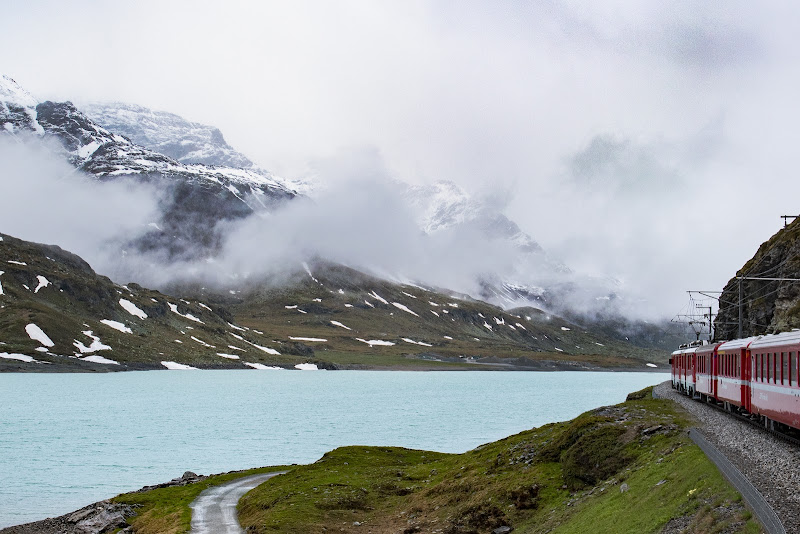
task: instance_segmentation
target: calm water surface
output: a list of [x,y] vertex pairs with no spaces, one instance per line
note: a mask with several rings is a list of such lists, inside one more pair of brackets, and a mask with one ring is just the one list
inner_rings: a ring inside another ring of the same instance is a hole
[[587,410],[623,401],[627,393],[669,379],[667,373],[499,372],[395,372],[339,371],[333,372],[267,371],[155,371],[99,375],[77,374],[0,374],[0,527],[59,515],[104,498],[176,477],[187,470],[207,474],[267,465],[314,462],[325,452],[341,445],[392,445],[456,453],[546,423],[570,419]]

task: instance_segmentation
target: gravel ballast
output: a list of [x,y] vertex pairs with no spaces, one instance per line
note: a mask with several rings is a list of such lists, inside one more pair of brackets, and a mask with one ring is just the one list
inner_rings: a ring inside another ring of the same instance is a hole
[[693,415],[700,422],[697,426],[706,438],[718,448],[750,481],[754,485],[776,512],[787,532],[800,532],[800,450],[797,446],[779,440],[768,433],[702,403],[691,399],[673,390],[669,382],[657,385],[654,392],[657,397],[675,401]]

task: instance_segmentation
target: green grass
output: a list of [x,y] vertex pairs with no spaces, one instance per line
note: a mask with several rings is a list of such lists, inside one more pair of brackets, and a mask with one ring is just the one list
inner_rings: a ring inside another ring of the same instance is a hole
[[239,504],[240,522],[249,534],[264,533],[397,532],[486,533],[501,525],[512,525],[518,533],[658,533],[671,521],[677,521],[683,531],[697,533],[733,532],[755,534],[762,530],[741,503],[741,498],[684,432],[694,421],[670,401],[653,399],[649,388],[634,394],[624,404],[592,410],[571,421],[543,426],[480,447],[461,455],[390,447],[349,446],[335,449],[313,464],[285,468],[273,467],[211,477],[199,484],[118,496],[117,501],[139,506],[138,515],[130,521],[136,533],[187,533],[190,521],[189,505],[205,487],[250,474],[288,469],[288,473],[272,478],[243,497]]
[[634,533],[659,532],[672,518],[681,518],[696,532],[709,532],[723,524],[733,532],[759,532],[759,526],[751,520],[732,490],[698,448],[689,441],[684,430],[690,420],[670,402],[648,397],[592,411],[570,422],[553,424],[512,436],[458,456],[388,447],[346,447],[334,450],[314,464],[297,467],[287,475],[273,479],[246,495],[240,503],[240,520],[250,533],[293,532],[320,533],[334,531],[481,533],[505,524],[515,526],[515,532],[552,532]]

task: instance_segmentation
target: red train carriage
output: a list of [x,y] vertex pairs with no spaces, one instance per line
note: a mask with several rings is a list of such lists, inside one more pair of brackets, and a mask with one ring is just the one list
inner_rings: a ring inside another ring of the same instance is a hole
[[752,342],[749,348],[751,365],[750,390],[750,407],[748,411],[761,417],[766,425],[774,427],[777,423],[800,429],[800,367],[798,363],[798,354],[800,354],[800,332],[794,331],[780,334],[764,336]]
[[670,360],[672,369],[672,382],[673,388],[693,396],[695,389],[695,381],[694,358],[697,347],[681,348],[674,352]]
[[735,407],[750,411],[750,400],[751,396],[750,385],[750,375],[751,371],[749,346],[760,338],[757,336],[748,338],[729,341],[719,344],[716,348],[716,363],[713,371],[715,384],[713,396],[719,401],[725,404],[726,409],[730,410]]
[[700,396],[702,400],[706,401],[710,398],[716,398],[716,388],[717,384],[715,377],[716,349],[723,343],[715,343],[701,346],[696,349],[695,358],[696,391]]

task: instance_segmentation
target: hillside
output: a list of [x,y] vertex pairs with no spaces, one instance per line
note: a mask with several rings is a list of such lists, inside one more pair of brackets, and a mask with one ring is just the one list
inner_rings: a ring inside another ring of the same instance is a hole
[[647,369],[650,362],[664,363],[667,353],[639,349],[595,334],[533,308],[508,311],[449,292],[387,282],[338,265],[324,263],[299,269],[296,279],[274,285],[251,282],[234,289],[174,288],[167,295],[135,284],[120,285],[94,272],[84,260],[57,247],[29,243],[0,233],[0,370],[19,371],[101,370],[108,371],[188,366],[200,368],[292,367],[303,364],[330,369],[396,368],[449,369],[559,369],[616,368]]
[[[795,219],[792,223],[780,230],[760,246],[756,253],[736,274],[725,286],[721,295],[719,313],[714,323],[716,340],[739,338],[738,326],[739,322],[739,281],[737,277],[800,279],[800,219]],[[742,337],[787,331],[795,328],[800,328],[800,283],[790,280],[742,280]]]
[[[458,455],[390,447],[349,446],[333,450],[313,464],[259,469],[238,474],[289,470],[251,491],[239,503],[239,520],[248,532],[337,532],[482,534],[516,532],[524,533],[699,532],[753,533],[762,531],[736,493],[697,446],[693,445],[684,430],[694,422],[670,401],[652,399],[649,389],[629,395],[626,403],[592,410],[573,420],[532,429]],[[128,522],[139,533],[186,532],[189,526],[189,504],[205,487],[224,483],[235,474],[209,477],[198,483],[124,494],[113,499],[114,505],[134,507]]]

